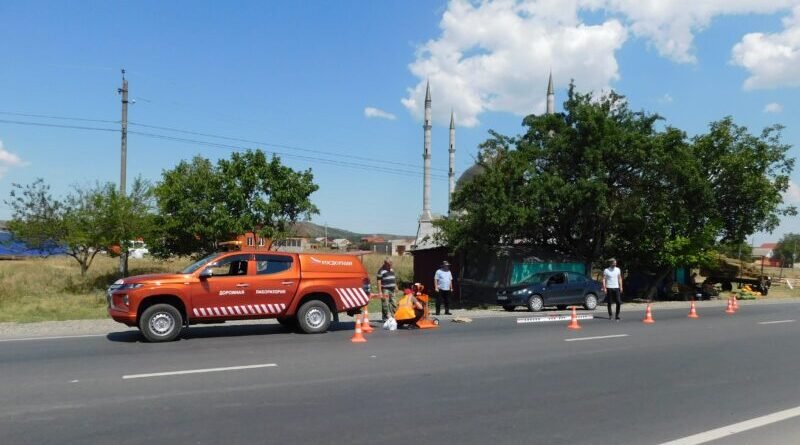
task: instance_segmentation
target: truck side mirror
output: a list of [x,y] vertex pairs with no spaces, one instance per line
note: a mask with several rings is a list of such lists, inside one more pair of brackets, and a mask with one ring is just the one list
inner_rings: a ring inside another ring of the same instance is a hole
[[199,278],[202,280],[208,279],[209,278],[213,276],[213,272],[211,268],[210,267],[205,269],[199,274]]

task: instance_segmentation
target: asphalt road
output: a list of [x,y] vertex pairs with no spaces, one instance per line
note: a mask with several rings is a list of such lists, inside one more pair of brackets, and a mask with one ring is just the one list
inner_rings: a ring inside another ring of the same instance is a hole
[[[340,323],[334,332],[311,336],[284,332],[278,325],[192,327],[181,341],[165,344],[143,344],[137,333],[121,332],[102,337],[0,342],[0,441],[4,444],[96,443],[297,444],[534,444],[657,444],[711,431],[800,406],[800,303],[744,306],[732,317],[718,307],[700,309],[700,320],[687,319],[685,309],[655,311],[655,325],[641,324],[642,314],[626,313],[622,323],[601,319],[583,321],[581,331],[567,331],[565,322],[517,324],[513,318],[480,319],[468,324],[448,323],[433,331],[375,331],[366,344],[350,344],[352,323]],[[789,417],[714,440],[713,444],[800,444],[800,416]]]

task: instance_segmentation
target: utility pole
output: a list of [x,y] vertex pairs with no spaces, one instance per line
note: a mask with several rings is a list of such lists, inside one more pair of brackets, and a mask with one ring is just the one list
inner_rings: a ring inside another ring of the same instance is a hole
[[122,95],[122,107],[121,130],[121,160],[120,183],[120,195],[126,195],[126,169],[127,147],[127,119],[128,97],[128,83],[125,77],[125,70],[122,68],[122,88],[118,89],[118,93]]
[[[120,182],[120,193],[121,197],[126,197],[126,172],[127,150],[127,119],[128,97],[128,83],[125,77],[125,70],[122,68],[122,86],[118,91],[122,98],[121,136],[121,159]],[[123,277],[127,275],[127,260],[128,256],[127,245],[127,240],[120,240],[120,259],[119,270]]]

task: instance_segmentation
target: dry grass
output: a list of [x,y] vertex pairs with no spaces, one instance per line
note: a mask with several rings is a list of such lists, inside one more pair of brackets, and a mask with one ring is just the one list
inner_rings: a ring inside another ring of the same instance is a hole
[[[85,277],[81,277],[77,263],[69,257],[38,258],[9,261],[0,261],[0,322],[26,322],[101,318],[106,317],[104,291],[117,277],[118,259],[99,255]],[[129,265],[131,274],[166,272],[177,270],[184,263],[189,261],[165,262],[148,259],[137,260],[131,259]]]
[[[38,258],[10,261],[0,261],[0,322],[26,322],[106,318],[105,288],[118,278],[118,259],[99,255],[85,277],[81,277],[77,263],[69,257]],[[161,261],[148,258],[129,260],[130,275],[177,271],[191,262],[187,259]],[[413,277],[413,258],[409,256],[392,257],[400,282],[410,282]],[[362,260],[367,271],[373,281],[373,289],[377,289],[374,276],[385,257],[380,255],[365,255]],[[380,304],[377,300],[371,304],[370,309],[380,314]]]

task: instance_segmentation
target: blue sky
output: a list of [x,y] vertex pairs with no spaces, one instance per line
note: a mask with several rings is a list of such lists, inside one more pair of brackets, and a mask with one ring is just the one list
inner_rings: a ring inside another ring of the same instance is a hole
[[[452,108],[457,115],[457,175],[468,167],[489,129],[516,135],[523,114],[542,111],[548,70],[555,74],[557,109],[571,77],[581,89],[613,88],[628,96],[633,107],[661,113],[670,123],[693,133],[703,131],[708,123],[729,114],[755,132],[772,123],[786,124],[785,142],[799,146],[798,109],[797,57],[770,50],[787,47],[800,51],[800,7],[792,0],[722,2],[707,0],[695,11],[676,1],[664,0],[655,11],[631,0],[560,0],[502,1],[485,4],[460,1],[363,1],[238,2],[227,5],[217,2],[5,2],[0,5],[0,85],[0,121],[21,121],[118,129],[120,68],[127,70],[133,104],[128,111],[131,122],[261,142],[245,143],[131,125],[128,147],[128,175],[157,180],[163,170],[198,154],[210,158],[227,157],[236,147],[218,147],[146,137],[135,131],[234,146],[258,147],[283,153],[286,164],[299,169],[312,168],[320,190],[312,197],[322,211],[312,221],[356,231],[414,234],[422,203],[422,161],[421,96],[426,79],[431,81],[434,106],[432,208],[443,214],[447,204],[447,119]],[[7,197],[13,183],[28,183],[41,176],[61,195],[72,185],[119,180],[119,132],[32,126],[0,122],[0,197]],[[800,228],[794,220],[786,221],[775,235],[757,235],[757,243]],[[111,122],[73,121],[22,116],[10,113],[82,118]],[[0,202],[0,220],[10,217],[10,209]],[[786,198],[800,203],[800,189]],[[367,117],[368,106],[381,116]]]

